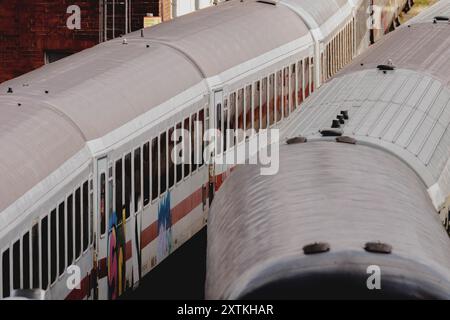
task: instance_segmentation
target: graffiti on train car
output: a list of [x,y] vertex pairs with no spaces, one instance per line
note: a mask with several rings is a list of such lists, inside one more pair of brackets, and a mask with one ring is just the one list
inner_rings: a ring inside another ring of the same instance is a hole
[[126,223],[125,208],[120,218],[115,212],[111,215],[109,223],[108,252],[107,251],[108,257],[107,261],[108,263],[108,295],[109,299],[116,299],[125,291],[126,275]]
[[161,261],[170,254],[172,248],[172,244],[173,240],[171,226],[172,228],[172,219],[170,201],[170,192],[167,192],[161,201],[158,208],[158,227],[157,258],[159,263]]

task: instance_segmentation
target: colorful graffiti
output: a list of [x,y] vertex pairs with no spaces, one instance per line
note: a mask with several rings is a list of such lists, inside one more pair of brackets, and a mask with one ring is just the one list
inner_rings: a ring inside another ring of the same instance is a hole
[[123,208],[121,218],[114,212],[110,217],[109,225],[108,248],[108,255],[107,259],[108,265],[108,299],[116,299],[125,291],[126,275],[126,266],[125,262],[126,252],[126,219],[125,210]]
[[161,201],[158,207],[158,229],[157,256],[158,262],[162,261],[165,258],[170,254],[172,247],[172,231],[171,229],[172,225],[172,221],[170,199],[170,192],[168,192]]

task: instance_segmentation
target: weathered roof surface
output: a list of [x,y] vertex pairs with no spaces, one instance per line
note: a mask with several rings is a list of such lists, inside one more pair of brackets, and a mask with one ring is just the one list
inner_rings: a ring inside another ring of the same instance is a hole
[[[413,296],[426,292],[441,298],[450,298],[450,241],[436,214],[423,183],[411,168],[398,158],[382,150],[367,146],[343,144],[330,141],[311,141],[304,144],[282,145],[280,151],[280,172],[272,176],[261,176],[259,166],[241,165],[226,181],[214,199],[208,221],[206,299],[239,298],[268,283],[305,274],[316,275],[339,272],[367,278],[366,268],[370,265],[377,265],[381,267],[383,287],[391,281],[399,281],[401,286]],[[381,241],[392,246],[392,255],[373,254],[364,251],[365,242]],[[330,252],[318,255],[306,256],[302,250],[304,246],[316,242],[327,242],[330,246]],[[298,286],[297,290],[301,293],[302,287]]]
[[[448,58],[450,54],[450,25],[436,25],[430,23],[413,25],[409,28],[403,28],[389,35],[367,53],[356,59],[352,65],[345,69],[333,80],[323,86],[317,93],[290,122],[286,129],[285,136],[301,135],[320,137],[319,130],[331,126],[331,122],[341,110],[349,110],[350,118],[343,128],[344,134],[356,137],[358,140],[377,145],[394,153],[414,168],[427,185],[436,208],[441,206],[445,196],[450,193],[450,173],[449,169],[450,149],[450,62]],[[375,67],[379,64],[386,64],[390,58],[397,69],[384,73]]]

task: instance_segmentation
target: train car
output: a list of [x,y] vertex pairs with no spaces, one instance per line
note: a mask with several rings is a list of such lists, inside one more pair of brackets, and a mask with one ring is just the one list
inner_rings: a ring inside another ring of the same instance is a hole
[[225,183],[217,195],[210,211],[208,230],[206,296],[210,299],[271,298],[450,298],[450,241],[449,237],[450,171],[450,68],[449,23],[450,3],[443,1],[388,35],[320,88],[281,128],[280,172],[272,176],[262,176],[257,165],[240,166]]
[[[179,143],[171,137],[178,128],[199,135],[194,124],[200,123],[203,129],[256,129],[281,126],[325,78],[321,74],[334,75],[356,54],[355,48],[368,39],[367,28],[360,30],[364,1],[325,0],[243,1],[227,2],[99,45],[0,85],[0,103],[2,114],[0,121],[0,267],[0,297],[8,297],[14,289],[42,288],[49,299],[115,299],[127,290],[139,285],[140,279],[205,225],[210,202],[233,166],[202,161],[175,163],[171,156]],[[195,158],[195,150],[205,150],[205,141],[193,139],[185,143],[193,148],[183,156]],[[323,73],[322,68],[327,65],[333,68]],[[223,147],[212,155],[228,151]]]

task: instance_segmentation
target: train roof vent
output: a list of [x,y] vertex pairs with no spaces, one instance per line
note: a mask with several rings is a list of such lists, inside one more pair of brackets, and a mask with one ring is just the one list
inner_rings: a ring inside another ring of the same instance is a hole
[[257,2],[265,4],[267,4],[275,6],[278,4],[279,0],[258,0]]
[[381,71],[391,71],[395,70],[395,66],[394,66],[390,64],[382,64],[377,66],[377,69]]
[[343,131],[341,129],[335,128],[326,128],[328,129],[323,129],[319,131],[323,137],[334,137],[341,136],[343,135]]
[[352,144],[356,144],[357,140],[351,137],[347,136],[341,136],[336,138],[336,142],[341,143]]
[[307,138],[305,137],[300,136],[296,137],[290,138],[285,142],[289,145],[294,144],[298,144],[305,143],[307,142]]
[[367,242],[365,245],[364,249],[369,252],[374,253],[390,254],[392,251],[392,246],[388,244],[379,242]]
[[310,244],[309,244],[303,247],[303,251],[305,255],[309,255],[313,254],[324,253],[330,251],[330,246],[328,243],[324,242],[318,242]]
[[447,16],[436,16],[433,18],[433,22],[436,23],[442,21],[444,21],[449,22],[450,20],[450,18]]
[[7,92],[8,93],[13,93],[13,89],[10,87],[8,87]]

